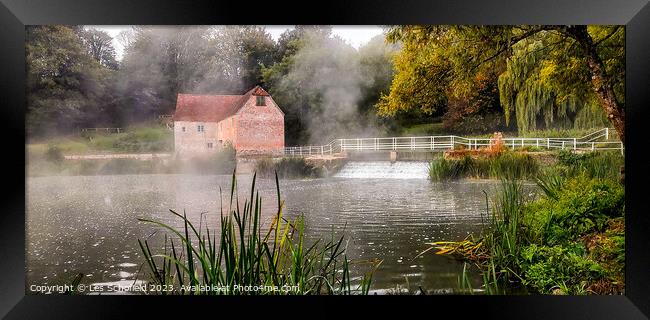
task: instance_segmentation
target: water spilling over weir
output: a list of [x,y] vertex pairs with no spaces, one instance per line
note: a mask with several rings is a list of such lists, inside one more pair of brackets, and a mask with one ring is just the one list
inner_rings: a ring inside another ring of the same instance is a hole
[[338,178],[360,178],[395,179],[427,179],[428,175],[428,162],[416,161],[399,161],[392,163],[389,161],[350,161],[333,177]]

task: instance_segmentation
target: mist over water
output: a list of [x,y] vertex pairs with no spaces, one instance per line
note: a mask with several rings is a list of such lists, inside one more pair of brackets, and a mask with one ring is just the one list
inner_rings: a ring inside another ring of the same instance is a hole
[[[84,283],[108,284],[146,278],[140,269],[143,260],[137,243],[137,239],[148,239],[153,251],[161,249],[164,232],[152,225],[138,222],[136,218],[150,218],[182,228],[181,221],[168,212],[169,208],[186,212],[191,221],[206,223],[213,229],[218,227],[220,207],[219,187],[224,190],[222,200],[226,209],[231,177],[227,175],[122,175],[116,176],[41,177],[28,179],[26,224],[27,284],[65,284],[78,272],[85,273]],[[462,271],[462,263],[431,253],[414,258],[429,246],[428,242],[464,239],[467,235],[480,232],[485,200],[482,189],[493,194],[498,182],[490,181],[463,181],[444,183],[432,183],[425,179],[336,179],[290,180],[280,180],[281,193],[286,205],[285,215],[290,220],[304,214],[305,222],[305,239],[309,244],[317,239],[345,234],[348,257],[353,260],[382,259],[382,264],[373,279],[373,289],[391,289],[399,285],[404,286],[406,277],[414,290],[420,285],[431,290],[456,288],[458,276]],[[263,202],[262,223],[268,228],[276,211],[275,185],[273,180],[261,179],[257,183]],[[241,204],[249,196],[251,177],[243,175],[237,179]]]

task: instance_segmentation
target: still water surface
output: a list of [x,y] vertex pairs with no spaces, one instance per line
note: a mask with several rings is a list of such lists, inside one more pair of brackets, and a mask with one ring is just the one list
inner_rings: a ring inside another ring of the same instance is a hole
[[[101,284],[132,283],[135,278],[145,278],[138,271],[143,262],[137,240],[147,238],[158,229],[152,225],[138,222],[136,218],[151,218],[182,227],[180,222],[167,209],[184,210],[193,221],[198,221],[202,212],[210,225],[215,226],[219,218],[219,187],[223,188],[223,201],[228,203],[231,176],[167,175],[121,175],[112,176],[37,177],[28,179],[27,188],[26,242],[27,250],[27,286],[34,284],[65,284],[79,271],[87,275],[83,282]],[[373,279],[373,289],[380,291],[406,287],[407,279],[411,291],[420,287],[435,292],[443,293],[458,287],[458,278],[462,271],[462,264],[454,260],[428,252],[414,259],[421,252],[429,247],[427,243],[436,241],[459,240],[481,231],[481,213],[485,213],[485,196],[482,191],[494,194],[499,182],[466,180],[435,184],[425,179],[375,179],[331,178],[307,180],[280,180],[281,192],[286,204],[286,215],[291,218],[304,214],[307,241],[331,236],[332,230],[338,235],[346,233],[349,259],[379,259],[384,260]],[[277,208],[274,180],[263,179],[256,182],[263,199],[263,220],[269,224]],[[251,176],[238,176],[240,197],[249,196]],[[151,240],[163,238],[160,230]]]

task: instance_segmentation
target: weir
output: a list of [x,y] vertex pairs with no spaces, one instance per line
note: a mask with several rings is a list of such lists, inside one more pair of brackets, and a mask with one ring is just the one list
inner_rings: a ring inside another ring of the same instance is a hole
[[399,161],[395,162],[387,161],[348,161],[339,172],[334,175],[334,178],[348,178],[371,179],[428,179],[428,163],[421,161]]

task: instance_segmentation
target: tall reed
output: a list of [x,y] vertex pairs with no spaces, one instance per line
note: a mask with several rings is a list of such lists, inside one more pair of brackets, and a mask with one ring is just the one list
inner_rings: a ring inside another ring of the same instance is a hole
[[165,237],[163,253],[153,253],[147,240],[139,241],[150,276],[150,282],[157,285],[159,294],[367,294],[370,288],[373,273],[379,264],[372,265],[353,288],[350,273],[351,261],[346,257],[344,237],[334,238],[334,234],[328,241],[320,239],[308,246],[304,238],[304,218],[300,217],[290,222],[283,215],[284,202],[281,200],[278,177],[276,173],[277,205],[278,209],[268,231],[263,234],[261,215],[262,199],[255,187],[256,174],[253,178],[250,197],[241,208],[236,195],[236,176],[233,172],[229,208],[227,214],[221,213],[219,234],[207,226],[196,228],[186,215],[170,210],[172,214],[183,221],[183,228],[178,230],[168,224],[148,219],[138,220],[159,226],[171,233],[171,238]]
[[502,179],[501,186],[501,191],[494,200],[494,205],[488,223],[483,242],[487,246],[490,256],[486,278],[491,280],[490,283],[496,283],[498,276],[495,269],[498,268],[507,280],[512,276],[520,277],[517,273],[519,254],[521,247],[525,244],[524,233],[523,209],[525,202],[525,198],[521,182],[516,180]]
[[431,162],[429,168],[429,178],[434,181],[448,180],[473,177],[474,178],[491,178],[496,179],[500,178],[519,179],[525,179],[534,177],[539,170],[539,165],[536,159],[529,155],[512,152],[506,152],[495,156],[482,158],[473,158],[468,155],[459,160],[437,159]]

